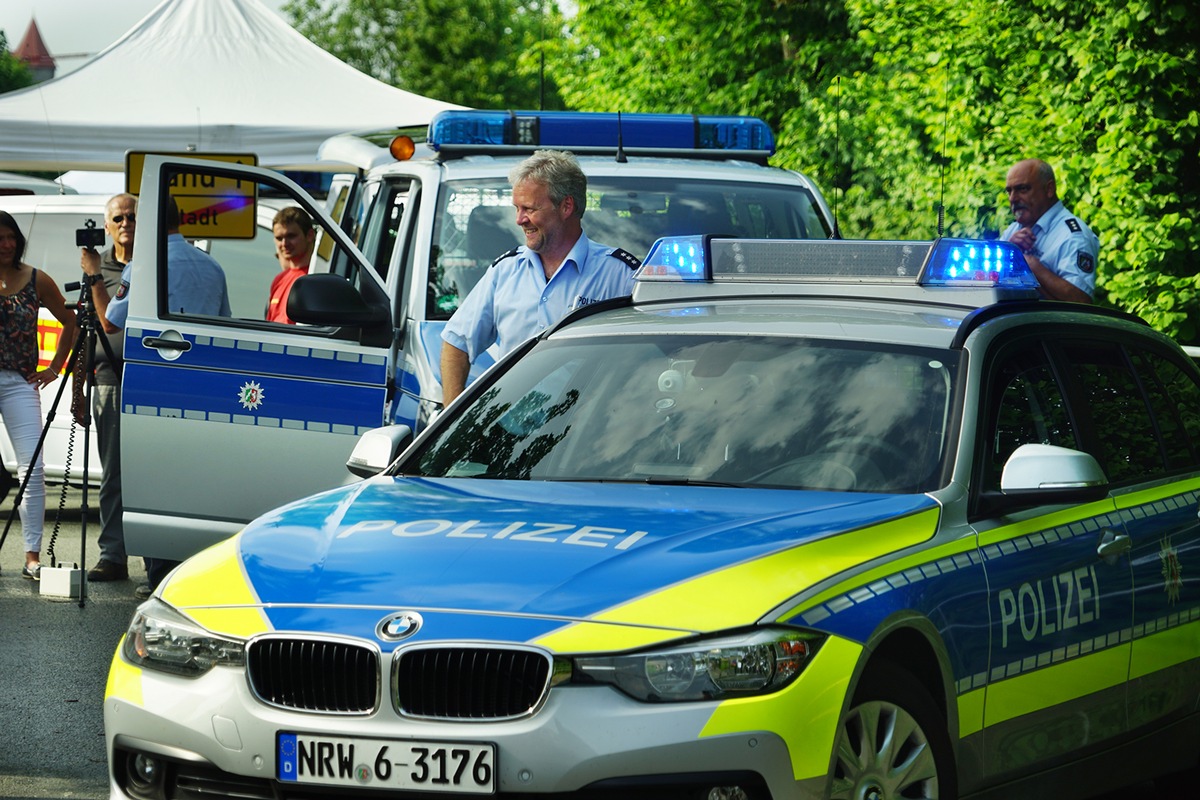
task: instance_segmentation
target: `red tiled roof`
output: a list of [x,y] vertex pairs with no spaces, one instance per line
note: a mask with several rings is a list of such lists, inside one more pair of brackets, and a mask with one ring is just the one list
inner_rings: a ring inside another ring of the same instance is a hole
[[27,29],[23,38],[18,46],[12,53],[15,57],[27,63],[31,68],[48,67],[55,67],[55,62],[44,44],[35,20],[31,19],[30,25]]

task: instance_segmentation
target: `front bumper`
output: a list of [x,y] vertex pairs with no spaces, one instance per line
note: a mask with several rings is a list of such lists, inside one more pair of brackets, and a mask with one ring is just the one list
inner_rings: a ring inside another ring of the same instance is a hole
[[[446,742],[488,742],[496,744],[496,785],[499,797],[552,796],[635,798],[645,788],[648,796],[706,798],[713,787],[739,786],[751,798],[803,798],[820,796],[841,703],[820,714],[811,699],[843,695],[828,684],[829,670],[821,668],[821,653],[793,685],[771,695],[723,703],[648,704],[637,702],[606,686],[557,687],[532,717],[494,722],[431,721],[402,718],[386,701],[373,714],[356,716],[303,713],[268,707],[253,697],[242,669],[216,668],[197,679],[183,679],[135,667],[122,660],[119,647],[112,664],[104,710],[112,799],[177,800],[217,796],[256,798],[468,796],[422,792],[409,794],[376,788],[318,787],[277,781],[276,737],[280,730],[321,735]],[[155,756],[163,770],[161,791],[140,791],[129,775],[137,754]],[[796,778],[801,762],[822,767]]]

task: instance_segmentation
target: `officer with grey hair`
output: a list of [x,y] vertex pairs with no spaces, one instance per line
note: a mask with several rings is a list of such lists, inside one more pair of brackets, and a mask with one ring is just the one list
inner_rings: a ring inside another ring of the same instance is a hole
[[444,404],[452,402],[465,387],[471,363],[490,347],[498,358],[550,326],[576,308],[632,292],[634,271],[641,261],[624,250],[590,241],[583,232],[581,222],[586,206],[587,179],[574,155],[565,151],[539,150],[510,172],[516,223],[523,231],[526,243],[498,257],[452,316],[442,334],[441,367]]

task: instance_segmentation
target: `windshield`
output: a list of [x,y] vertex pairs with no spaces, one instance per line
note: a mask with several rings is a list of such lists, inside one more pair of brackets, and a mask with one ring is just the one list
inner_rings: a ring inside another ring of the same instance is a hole
[[[830,233],[813,195],[799,186],[728,182],[694,179],[589,177],[586,208],[582,223],[584,232],[592,241],[621,248],[642,259],[654,241],[663,236],[708,233],[733,235],[744,238],[828,239]],[[447,319],[496,258],[525,241],[516,223],[509,184],[503,178],[447,181],[441,188],[431,261],[427,319]]]
[[958,353],[883,345],[863,346],[795,338],[663,335],[544,341],[500,376],[447,427],[404,461],[402,472],[434,477],[670,483],[717,483],[725,485],[897,493],[927,491],[939,486]]

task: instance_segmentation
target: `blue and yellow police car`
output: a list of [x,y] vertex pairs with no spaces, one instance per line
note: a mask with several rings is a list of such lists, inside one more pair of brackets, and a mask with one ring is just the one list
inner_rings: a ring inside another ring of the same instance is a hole
[[104,706],[112,798],[506,797],[765,799],[826,798],[1085,797],[1193,764],[1200,753],[1200,599],[1197,508],[1200,489],[1200,372],[1177,345],[1132,317],[1090,306],[1043,301],[1019,251],[997,241],[772,241],[698,236],[659,240],[641,268],[634,295],[582,309],[498,363],[377,476],[279,508],[183,564],[137,612],[112,661]]

